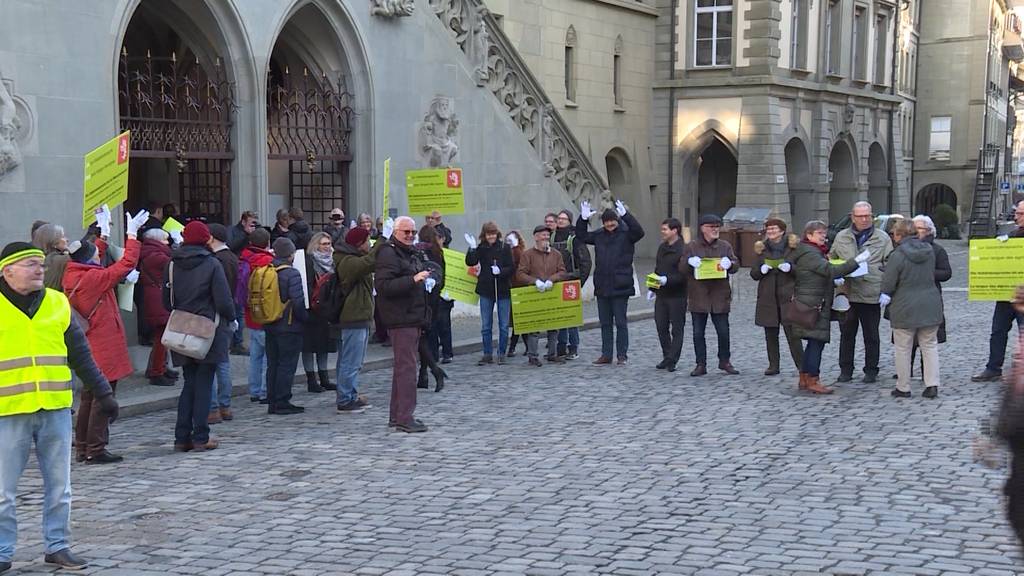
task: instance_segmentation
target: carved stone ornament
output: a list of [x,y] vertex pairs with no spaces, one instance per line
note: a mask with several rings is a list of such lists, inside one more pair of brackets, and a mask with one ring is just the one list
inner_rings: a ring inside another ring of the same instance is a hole
[[17,111],[11,88],[0,77],[0,180],[21,163],[21,155],[18,143],[18,138],[22,124]]
[[474,73],[476,80],[478,86],[485,86],[489,77],[488,59],[491,42],[486,23],[483,19],[478,21],[475,31],[473,41],[473,61],[475,66]]
[[379,16],[387,18],[402,17],[406,17],[410,16],[414,13],[415,7],[414,0],[371,0],[371,15]]
[[853,123],[855,118],[855,107],[851,104],[846,104],[844,111],[844,120],[846,125],[849,125]]
[[452,98],[437,95],[431,102],[429,110],[419,128],[417,154],[420,161],[430,167],[441,167],[452,166],[458,157],[458,119],[453,109],[454,105]]

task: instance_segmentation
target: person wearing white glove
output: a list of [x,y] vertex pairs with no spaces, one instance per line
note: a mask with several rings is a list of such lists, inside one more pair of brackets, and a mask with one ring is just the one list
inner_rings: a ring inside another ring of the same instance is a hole
[[845,279],[841,277],[833,280],[833,283],[835,287],[841,287],[845,285]]
[[784,332],[786,343],[795,366],[799,371],[802,361],[803,353],[801,340],[793,335],[792,325],[782,323],[782,307],[787,303],[794,291],[795,278],[787,273],[792,269],[786,259],[792,258],[799,243],[797,235],[787,234],[788,224],[779,218],[769,218],[764,225],[764,238],[754,243],[755,262],[751,265],[750,274],[751,278],[758,282],[757,297],[755,308],[755,324],[764,328],[768,365],[763,374],[767,376],[779,375],[781,367],[780,332]]
[[492,264],[491,268],[491,272],[494,276],[498,276],[501,272],[501,271],[497,264]]
[[615,210],[619,217],[623,217],[627,213],[627,209],[621,200],[615,200]]
[[1008,241],[1009,239],[1009,235],[1003,234],[1001,235],[996,236],[996,240],[1002,243]]
[[384,220],[382,224],[381,236],[385,239],[389,239],[393,235],[394,227],[394,220],[389,217]]
[[661,241],[656,256],[654,273],[657,277],[659,286],[657,290],[648,290],[648,300],[655,299],[654,310],[655,322],[662,354],[662,358],[655,368],[674,372],[682,350],[686,308],[686,280],[680,269],[684,252],[684,243],[681,238],[681,222],[674,218],[668,218],[660,225],[659,230]]
[[[470,267],[480,266],[477,274],[476,293],[478,294],[482,326],[481,333],[483,353],[477,365],[504,364],[508,341],[511,312],[510,288],[512,279],[516,271],[511,245],[503,241],[504,236],[495,222],[489,221],[483,224],[479,237],[479,245],[476,239],[466,233],[465,238],[470,247],[465,259],[465,264]],[[497,308],[498,330],[498,348],[496,356],[493,344],[493,315]],[[533,284],[531,280],[524,285]],[[498,273],[493,272],[496,266]]]
[[891,297],[887,294],[881,292],[879,299],[879,304],[882,308],[888,306],[891,302]]
[[517,235],[513,233],[509,233],[506,237],[506,241],[510,247],[515,248],[519,247],[519,241]]
[[138,270],[133,270],[127,274],[124,279],[124,284],[137,284],[140,274]]
[[589,221],[594,214],[594,212],[591,208],[589,201],[583,201],[580,205],[580,217],[581,219]]
[[[989,344],[989,351],[985,368],[970,379],[974,382],[997,382],[1003,379],[1003,365],[1005,360],[1009,333],[1016,320],[1020,328],[1021,313],[1016,310],[1013,303],[1009,301],[999,301],[994,304]],[[1014,218],[1017,228],[1012,234],[1013,238],[1024,237],[1024,202],[1019,202],[1014,205]],[[1001,242],[1007,242],[1011,236],[1004,234],[995,238]]]
[[97,226],[100,230],[100,236],[105,239],[110,237],[111,229],[111,218],[112,220],[111,212],[108,205],[104,204],[100,208],[96,210],[96,220]]
[[[564,261],[559,251],[550,249],[550,231],[545,225],[539,225],[533,230],[534,246],[522,254],[515,274],[515,284],[522,286],[534,285],[538,292],[544,293],[552,289],[555,282],[563,280],[566,276]],[[532,333],[525,336],[527,350],[528,364],[532,366],[543,366],[539,356],[539,333]],[[558,330],[549,330],[547,334],[547,353],[544,359],[553,363],[563,363],[565,359],[558,355],[557,342]]]
[[436,280],[432,277],[428,277],[424,282],[424,288],[427,293],[431,293],[436,285]]
[[[728,275],[737,273],[738,267],[732,264],[739,262],[731,245],[720,238],[721,218],[714,214],[704,214],[699,221],[699,233],[686,247],[683,254],[689,265],[687,272],[687,299],[693,325],[693,335],[696,365],[690,375],[696,377],[707,374],[707,354],[705,331],[709,317],[715,326],[718,342],[718,369],[732,376],[740,373],[731,364],[729,317],[732,294]],[[701,277],[698,272],[701,259],[718,259],[720,271],[725,271],[726,278]]]
[[478,243],[477,239],[467,232],[464,237],[470,250],[474,250],[478,247]]
[[863,363],[864,383],[877,383],[880,352],[880,340],[879,329],[881,317],[881,308],[878,304],[880,283],[883,272],[883,267],[893,250],[892,240],[886,231],[875,226],[872,208],[869,202],[856,202],[850,212],[851,226],[838,232],[832,242],[829,258],[846,261],[854,260],[857,264],[866,266],[867,274],[855,277],[846,277],[846,292],[850,305],[845,322],[840,323],[839,363],[840,371],[838,382],[848,382],[852,380],[855,366],[856,339],[859,331],[863,329],[864,355]]

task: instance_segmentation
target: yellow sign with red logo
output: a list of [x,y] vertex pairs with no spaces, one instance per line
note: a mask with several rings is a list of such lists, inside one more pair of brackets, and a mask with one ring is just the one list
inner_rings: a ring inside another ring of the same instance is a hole
[[84,190],[82,220],[84,228],[88,228],[96,219],[95,212],[105,204],[112,209],[126,201],[128,196],[128,176],[130,145],[130,132],[124,132],[85,155],[84,162]]
[[465,212],[464,201],[462,170],[458,168],[410,170],[406,172],[406,189],[409,214],[429,214],[436,209],[444,215],[462,214]]
[[582,326],[583,322],[582,295],[579,280],[556,282],[551,289],[541,292],[533,285],[511,289],[512,316],[515,333],[519,335]]

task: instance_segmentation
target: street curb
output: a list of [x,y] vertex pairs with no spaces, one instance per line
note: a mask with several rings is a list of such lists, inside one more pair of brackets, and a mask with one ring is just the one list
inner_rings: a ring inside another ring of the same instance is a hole
[[[172,397],[153,399],[143,399],[133,402],[129,401],[121,405],[119,413],[121,417],[127,417],[141,415],[177,407],[178,395]],[[453,352],[457,355],[469,354],[482,350],[482,342],[478,339],[466,339],[453,344]],[[393,358],[384,358],[364,363],[363,372],[388,369],[393,366]],[[654,315],[653,310],[642,310],[628,313],[627,317],[630,322],[652,319]],[[248,383],[233,383],[232,390],[232,397],[242,397],[248,395]],[[586,319],[580,330],[591,330],[599,328],[600,324],[597,318]],[[304,376],[296,376],[295,382],[304,383]]]

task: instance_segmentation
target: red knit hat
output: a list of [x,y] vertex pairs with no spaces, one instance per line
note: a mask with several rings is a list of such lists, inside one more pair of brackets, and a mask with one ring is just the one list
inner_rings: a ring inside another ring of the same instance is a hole
[[185,245],[205,245],[211,239],[211,234],[207,225],[200,221],[195,220],[188,223],[185,227],[182,233],[183,241]]
[[345,237],[345,242],[354,247],[360,246],[370,237],[370,232],[360,227],[356,227],[348,231]]

